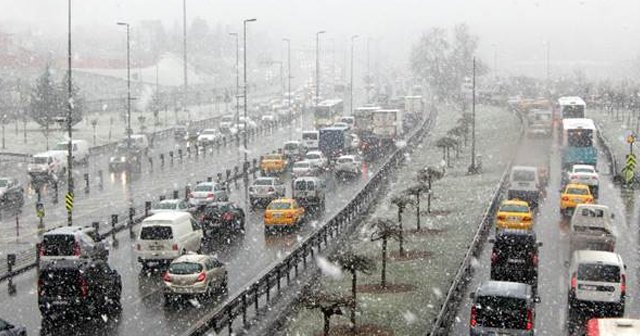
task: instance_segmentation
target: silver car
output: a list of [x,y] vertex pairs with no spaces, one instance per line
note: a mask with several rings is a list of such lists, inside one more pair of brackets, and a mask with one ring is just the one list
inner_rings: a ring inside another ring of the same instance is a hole
[[275,177],[261,177],[257,178],[249,188],[250,203],[252,207],[259,203],[267,204],[271,201],[278,198],[286,196],[286,186],[279,178]]
[[197,206],[213,202],[225,201],[229,200],[226,187],[221,184],[213,182],[202,182],[197,184],[193,191],[189,195],[188,200],[190,205]]
[[198,296],[211,297],[217,293],[225,294],[227,292],[228,274],[225,265],[213,257],[207,255],[193,254],[188,254],[177,258],[171,262],[168,269],[163,275],[165,303],[170,303],[176,296]]

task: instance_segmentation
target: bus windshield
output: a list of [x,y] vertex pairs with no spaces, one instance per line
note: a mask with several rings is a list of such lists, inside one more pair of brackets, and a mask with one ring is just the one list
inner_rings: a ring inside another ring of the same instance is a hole
[[563,118],[584,118],[584,109],[585,107],[581,105],[569,105],[567,106],[563,106],[562,109],[562,114]]
[[585,129],[574,129],[572,130],[567,130],[567,141],[569,146],[574,147],[593,147],[593,131]]

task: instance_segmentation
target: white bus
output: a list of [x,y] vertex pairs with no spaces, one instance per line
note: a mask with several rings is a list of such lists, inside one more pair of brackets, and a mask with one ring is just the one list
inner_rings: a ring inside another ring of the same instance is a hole
[[562,166],[565,170],[569,169],[575,164],[586,164],[596,167],[597,161],[597,150],[595,144],[597,130],[593,121],[594,120],[583,118],[562,119],[563,129],[563,133]]
[[322,101],[316,107],[314,113],[314,126],[318,129],[332,125],[336,121],[337,117],[342,116],[344,111],[343,105],[343,101],[340,99],[331,99]]
[[560,97],[558,100],[558,106],[561,119],[574,118],[585,118],[586,116],[585,109],[586,111],[586,105],[582,98],[573,96],[569,96],[567,97]]
[[586,329],[586,336],[635,336],[640,335],[640,319],[616,318],[598,318],[596,319],[592,319],[587,322]]

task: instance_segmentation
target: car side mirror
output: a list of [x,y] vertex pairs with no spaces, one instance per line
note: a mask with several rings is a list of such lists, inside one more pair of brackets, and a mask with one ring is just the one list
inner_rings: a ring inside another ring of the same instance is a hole
[[542,247],[543,246],[543,242],[539,242],[537,243],[538,247]]
[[541,302],[541,298],[539,296],[535,296],[534,298],[534,302],[536,303],[540,303]]
[[470,292],[469,297],[469,298],[474,299],[475,297],[475,292]]
[[494,244],[496,242],[495,238],[489,238],[488,241],[489,243]]

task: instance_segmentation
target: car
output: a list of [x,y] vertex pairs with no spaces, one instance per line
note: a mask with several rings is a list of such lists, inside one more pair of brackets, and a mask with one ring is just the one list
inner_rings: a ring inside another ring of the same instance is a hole
[[507,281],[523,283],[531,285],[534,292],[537,292],[539,255],[539,248],[543,243],[537,241],[536,233],[531,230],[520,230],[506,229],[497,232],[494,238],[489,239],[489,242],[493,244],[491,259],[491,266],[490,279],[498,281]]
[[323,178],[311,176],[307,176],[301,177],[295,179],[292,184],[292,196],[300,206],[304,207],[308,214],[320,214],[324,213],[325,207],[326,184]]
[[570,183],[561,191],[560,200],[560,213],[564,216],[571,216],[573,212],[578,204],[594,204],[594,199],[588,186],[583,184],[578,184]]
[[291,162],[298,160],[304,156],[304,148],[301,142],[299,141],[286,141],[283,147],[283,153],[289,160]]
[[184,141],[188,143],[196,143],[201,132],[201,128],[197,125],[189,125],[185,134],[183,138]]
[[348,135],[352,138],[350,146],[353,152],[357,152],[360,148],[361,144],[361,142],[357,134],[356,133],[352,133]]
[[66,156],[60,152],[52,151],[47,151],[49,152],[39,153],[34,155],[32,161],[27,164],[27,172],[33,181],[56,181],[66,173],[67,169],[67,163]]
[[4,207],[8,206],[13,207],[22,207],[24,204],[24,190],[23,188],[17,179],[8,177],[2,177],[0,180],[0,204]]
[[221,135],[216,129],[205,129],[200,132],[200,133],[197,138],[197,142],[199,146],[204,146],[212,144],[218,139],[222,136]]
[[280,229],[289,229],[298,227],[303,223],[305,216],[305,209],[297,203],[296,199],[290,198],[279,198],[270,202],[264,213],[264,219],[265,231],[268,232],[274,231]]
[[625,308],[627,280],[626,267],[619,255],[613,252],[599,251],[579,250],[573,252],[569,267],[568,311],[567,316],[568,329],[572,335],[578,326],[582,325],[584,320],[596,317],[623,317]]
[[265,176],[276,174],[281,174],[285,172],[289,164],[289,162],[286,157],[282,154],[276,153],[261,156],[260,162],[260,166],[261,174]]
[[587,321],[586,326],[586,336],[633,336],[640,335],[640,319],[620,318],[595,318]]
[[252,207],[262,203],[267,204],[273,200],[279,198],[284,197],[286,193],[286,186],[278,177],[260,177],[255,180],[249,188],[249,200]]
[[107,243],[98,239],[97,234],[94,227],[72,226],[63,226],[51,230],[44,233],[41,241],[37,244],[37,248],[41,265],[47,262],[64,259],[83,259],[108,260],[109,251]]
[[309,150],[318,149],[319,133],[319,131],[315,130],[306,130],[302,132],[302,142],[305,148]]
[[336,161],[335,168],[335,175],[362,175],[362,162],[360,158],[355,155],[343,155],[338,157]]
[[571,218],[569,235],[570,243],[570,252],[578,250],[597,250],[613,252],[615,248],[616,238],[613,228],[612,220],[614,216],[610,211],[609,207],[604,205],[588,204],[578,204]]
[[191,214],[182,212],[164,212],[148,217],[141,222],[135,246],[138,262],[141,263],[143,270],[163,264],[168,264],[174,259],[189,252],[200,252],[203,238],[203,231],[200,224],[193,218]]
[[202,204],[221,201],[228,201],[229,199],[226,186],[220,183],[214,182],[202,182],[197,184],[193,190],[188,194],[188,202],[193,206],[198,206]]
[[[85,140],[72,140],[72,157],[74,162],[77,163],[84,164],[88,163],[89,157],[90,156],[89,149],[89,143]],[[63,141],[58,143],[54,146],[53,151],[62,152],[65,158],[68,156],[69,141]]]
[[305,155],[304,159],[308,161],[313,165],[320,168],[327,168],[328,166],[328,160],[321,151],[317,150],[312,150],[314,151],[308,151]]
[[351,116],[344,116],[340,118],[339,122],[348,125],[349,129],[353,128],[353,127],[355,123],[355,117]]
[[201,206],[197,211],[197,217],[202,227],[204,236],[207,237],[211,237],[216,230],[242,231],[245,227],[245,215],[244,210],[232,202],[214,202]]
[[53,321],[57,316],[75,314],[100,318],[101,315],[111,315],[121,310],[121,304],[122,282],[120,274],[109,266],[107,262],[99,260],[58,260],[41,266],[38,273],[37,289],[38,305],[44,321]]
[[538,168],[529,166],[513,166],[509,176],[509,181],[507,195],[508,199],[514,199],[516,198],[528,202],[530,206],[534,208],[538,205],[541,192],[541,186],[538,174]]
[[257,124],[249,117],[240,116],[238,121],[237,126],[239,130],[243,130],[245,129],[245,125],[246,123],[246,128],[249,130],[257,128]]
[[508,335],[531,336],[535,335],[535,323],[536,311],[535,304],[540,301],[538,297],[534,295],[530,285],[521,283],[500,281],[485,281],[480,284],[476,290],[469,295],[473,301],[471,306],[470,319],[470,336],[493,335]]
[[219,293],[225,294],[228,290],[228,273],[224,264],[212,256],[199,254],[187,254],[172,261],[167,270],[162,276],[164,287],[163,293],[166,305],[170,303],[177,297],[192,296],[200,296],[206,298],[211,298],[214,294]]
[[[141,151],[144,155],[148,155],[149,145],[149,141],[146,135],[144,134],[133,134],[130,136],[131,140],[131,147],[134,147]],[[126,145],[128,141],[128,138],[124,138],[122,143]]]
[[320,168],[312,165],[310,161],[306,160],[302,160],[294,163],[292,167],[292,174],[294,178],[298,177],[307,176],[316,176],[321,174]]
[[531,230],[533,227],[533,215],[527,202],[519,200],[504,200],[498,209],[496,216],[496,230],[505,229],[518,229]]
[[116,173],[126,171],[128,167],[135,172],[141,172],[143,152],[136,147],[127,148],[127,144],[119,144],[116,148],[114,154],[110,157],[109,162],[109,172]]
[[564,176],[564,182],[566,183],[583,184],[589,186],[591,193],[594,197],[594,198],[598,198],[599,182],[599,174],[593,166],[589,165],[573,165],[571,170],[567,172]]
[[25,327],[23,326],[17,326],[12,324],[7,321],[0,319],[0,336],[27,336],[27,331]]
[[163,212],[171,212],[175,211],[190,212],[194,209],[187,201],[180,199],[166,199],[155,203],[153,203],[149,212],[150,215],[154,215]]

